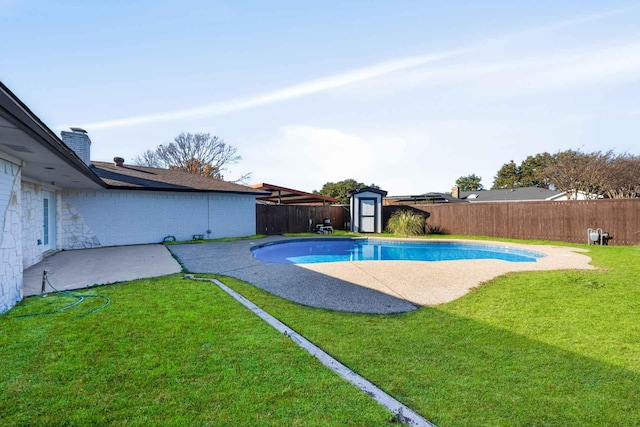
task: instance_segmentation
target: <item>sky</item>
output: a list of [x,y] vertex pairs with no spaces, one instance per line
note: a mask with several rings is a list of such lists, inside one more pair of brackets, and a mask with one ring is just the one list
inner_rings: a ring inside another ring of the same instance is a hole
[[350,178],[382,188],[395,196],[449,191],[459,177],[476,173],[488,189],[501,166],[513,159],[517,164],[531,154],[572,150],[640,153],[640,3],[628,1],[357,1],[342,2],[224,1],[40,1],[0,0],[0,79],[56,133],[75,125],[87,130],[92,140],[92,160],[109,161],[119,155],[129,163],[142,152],[170,142],[182,132],[209,132],[235,147],[243,159],[223,174],[228,181],[250,172],[249,184],[263,182],[311,192],[328,183]]

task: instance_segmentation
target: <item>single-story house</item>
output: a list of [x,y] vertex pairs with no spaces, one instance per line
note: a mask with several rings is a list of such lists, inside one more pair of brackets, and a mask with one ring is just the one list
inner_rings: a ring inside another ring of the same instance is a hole
[[[588,197],[584,192],[569,192],[561,191],[535,187],[522,187],[511,189],[499,189],[475,191],[461,191],[457,194],[459,199],[470,202],[492,202],[537,201],[560,201],[572,199],[577,199],[582,200],[590,198],[598,198],[596,197]],[[456,191],[454,189],[451,194],[456,195]]]
[[23,270],[41,261],[46,254],[59,250],[162,242],[165,237],[172,236],[179,240],[190,240],[195,234],[210,238],[252,235],[256,233],[255,198],[266,193],[249,187],[216,179],[206,178],[180,171],[128,165],[117,156],[112,163],[90,161],[91,140],[85,130],[77,128],[62,133],[61,140],[21,101],[4,84],[0,83],[0,227],[0,257],[2,261],[0,272],[0,312],[4,312],[22,298]]
[[458,187],[454,186],[451,193],[447,193],[431,192],[418,195],[398,196],[390,196],[385,199],[385,205],[392,205],[428,204],[433,203],[452,203],[467,202],[471,203],[482,202],[508,202],[531,201],[558,201],[578,199],[579,200],[601,198],[601,196],[592,195],[588,195],[583,192],[567,192],[535,187],[525,187],[510,189],[480,190],[476,191],[460,191]]

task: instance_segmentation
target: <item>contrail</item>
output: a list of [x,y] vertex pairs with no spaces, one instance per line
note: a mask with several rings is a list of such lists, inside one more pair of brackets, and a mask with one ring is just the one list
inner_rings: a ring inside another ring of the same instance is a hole
[[[382,62],[371,66],[358,69],[329,77],[318,79],[272,91],[243,98],[235,98],[198,107],[163,113],[157,113],[83,124],[79,127],[95,130],[131,126],[184,119],[194,119],[216,116],[293,99],[349,85],[405,70],[459,56],[509,41],[516,37],[554,30],[578,24],[592,21],[628,11],[635,7],[610,10],[595,14],[582,16],[537,27],[489,39],[460,48],[429,54]],[[60,129],[69,127],[69,124],[55,127]]]
[[[459,55],[468,51],[470,49],[457,49],[451,51],[389,61],[330,77],[314,80],[308,82],[245,98],[236,98],[195,108],[163,113],[143,115],[128,118],[109,120],[79,125],[83,128],[94,129],[102,129],[146,124],[163,121],[183,119],[194,119],[219,115],[243,110],[253,107],[262,106],[317,93],[396,72]],[[69,126],[60,126],[57,128],[65,128]]]

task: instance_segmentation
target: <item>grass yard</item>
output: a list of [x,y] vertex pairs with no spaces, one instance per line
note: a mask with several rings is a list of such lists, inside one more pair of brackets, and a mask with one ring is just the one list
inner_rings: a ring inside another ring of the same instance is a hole
[[[238,280],[220,277],[225,283],[325,349],[329,353],[441,427],[464,426],[640,426],[640,247],[590,247],[597,271],[558,271],[510,274],[494,280],[454,302],[398,315],[368,315],[335,312],[296,305]],[[225,425],[382,426],[390,424],[390,415],[361,392],[346,383],[211,284],[181,280],[177,275],[91,289],[112,299],[109,308],[73,322],[71,318],[102,302],[90,302],[59,314],[21,319],[11,317],[46,309],[52,298],[30,298],[0,317],[0,425],[87,425],[91,424],[164,425]]]
[[0,317],[0,424],[9,426],[79,425],[156,425],[269,426],[386,425],[391,415],[367,396],[325,368],[315,359],[243,307],[213,284],[184,280],[179,275],[94,288],[88,292],[110,296],[112,303],[107,309],[73,321],[74,317],[104,302],[88,300],[72,309],[52,315],[18,319],[13,316],[50,310],[74,302],[72,298],[54,296],[29,298]]
[[405,314],[383,316],[341,313],[305,307],[284,301],[240,281],[226,278],[225,283],[318,344],[335,357],[441,427],[456,426],[632,426],[640,423],[640,247],[591,247],[594,264],[604,269],[600,271],[559,271],[511,274],[497,279],[454,302]]

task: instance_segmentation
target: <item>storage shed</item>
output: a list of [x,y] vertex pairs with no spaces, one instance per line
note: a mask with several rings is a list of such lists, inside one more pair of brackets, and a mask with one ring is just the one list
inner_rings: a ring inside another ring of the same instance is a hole
[[364,187],[364,188],[347,192],[350,197],[351,225],[351,231],[361,233],[382,233],[382,199],[387,195],[386,191],[370,187]]

